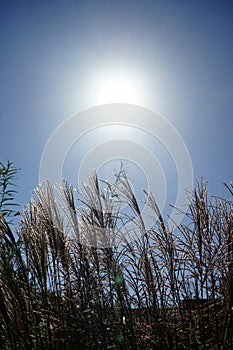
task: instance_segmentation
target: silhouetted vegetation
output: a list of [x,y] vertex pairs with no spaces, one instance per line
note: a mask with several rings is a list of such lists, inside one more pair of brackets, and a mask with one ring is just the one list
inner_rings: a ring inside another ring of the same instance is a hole
[[19,169],[15,167],[13,163],[8,160],[6,165],[0,162],[0,210],[5,217],[10,222],[12,222],[12,217],[19,215],[19,214],[15,208],[19,205],[15,203],[15,195],[17,194],[15,182],[16,176],[19,170]]
[[[177,227],[170,228],[162,216],[152,195],[145,193],[147,204],[150,208],[150,219],[144,217],[125,174],[122,170],[115,184],[105,183],[106,189],[102,189],[96,175],[91,176],[88,185],[84,184],[80,191],[76,191],[66,182],[56,190],[47,182],[37,188],[14,235],[2,215],[0,224],[0,349],[94,349],[231,349],[233,345],[233,216],[232,199],[209,198],[206,184],[201,181],[190,195],[185,221]],[[233,187],[226,186],[231,197]]]

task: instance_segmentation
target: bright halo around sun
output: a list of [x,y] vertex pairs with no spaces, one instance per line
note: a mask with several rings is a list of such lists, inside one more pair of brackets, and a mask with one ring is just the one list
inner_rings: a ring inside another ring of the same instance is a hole
[[92,87],[93,94],[93,98],[97,104],[118,103],[125,103],[134,104],[138,105],[146,103],[145,93],[141,82],[137,76],[132,74],[128,72],[123,72],[115,71],[113,72],[107,73],[99,75],[94,81]]

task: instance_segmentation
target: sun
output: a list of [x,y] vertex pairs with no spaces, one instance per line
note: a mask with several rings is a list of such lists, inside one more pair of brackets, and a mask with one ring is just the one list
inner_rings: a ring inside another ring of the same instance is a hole
[[132,72],[126,71],[117,71],[115,70],[110,72],[100,73],[93,79],[92,86],[92,98],[97,104],[116,103],[126,103],[139,105],[145,103],[145,94],[144,90],[142,86],[142,82],[136,74],[132,74]]
[[132,83],[121,78],[120,79],[115,77],[110,79],[106,81],[100,89],[98,97],[100,101],[110,103],[116,102],[127,103],[137,103],[138,97],[134,87]]

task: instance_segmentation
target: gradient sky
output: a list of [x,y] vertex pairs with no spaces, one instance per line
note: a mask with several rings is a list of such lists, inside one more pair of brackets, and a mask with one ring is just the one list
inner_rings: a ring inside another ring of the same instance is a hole
[[[159,112],[173,124],[182,136],[189,150],[193,164],[195,178],[208,179],[210,192],[214,194],[222,193],[221,182],[232,180],[233,80],[233,0],[211,1],[160,0],[148,1],[95,1],[10,1],[0,2],[0,75],[1,79],[0,104],[0,161],[5,162],[8,158],[21,168],[18,181],[18,202],[23,203],[28,201],[34,187],[38,185],[40,159],[46,142],[56,127],[73,114],[99,103],[98,92],[105,80],[112,74],[127,76],[128,80],[132,79],[134,85],[140,86],[140,97],[136,103]],[[173,179],[167,174],[168,182]]]

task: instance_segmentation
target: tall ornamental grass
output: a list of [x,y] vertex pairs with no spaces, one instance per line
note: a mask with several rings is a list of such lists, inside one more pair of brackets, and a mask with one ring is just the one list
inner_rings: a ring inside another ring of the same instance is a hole
[[17,232],[13,234],[2,214],[0,220],[0,348],[4,350],[49,349],[104,349],[233,349],[233,210],[232,201],[233,187],[226,185],[230,199],[209,198],[206,183],[200,181],[187,200],[187,211],[182,224],[171,228],[161,214],[152,193],[145,193],[145,198],[150,214],[150,219],[142,212],[126,175],[123,170],[115,183],[101,182],[94,173],[78,192],[66,182],[56,189],[48,182],[41,184],[35,191],[31,201],[25,209],[22,219],[18,225]]

